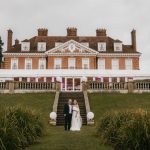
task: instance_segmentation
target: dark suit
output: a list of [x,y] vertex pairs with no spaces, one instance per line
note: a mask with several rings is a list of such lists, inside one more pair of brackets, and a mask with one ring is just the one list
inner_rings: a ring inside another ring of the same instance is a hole
[[65,104],[64,107],[65,123],[64,125],[65,129],[66,130],[70,130],[71,125],[72,113],[73,112],[69,113],[70,108],[69,110],[69,104]]

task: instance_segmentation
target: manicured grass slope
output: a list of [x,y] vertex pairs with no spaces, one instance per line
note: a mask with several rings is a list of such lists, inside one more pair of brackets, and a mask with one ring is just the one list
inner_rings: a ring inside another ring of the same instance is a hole
[[94,94],[89,94],[90,103],[91,109],[95,114],[95,118],[96,122],[97,123],[100,117],[106,112],[110,111],[114,111],[128,109],[136,109],[141,108],[150,109],[150,94],[146,93],[142,94],[121,94],[113,93],[109,94],[105,93],[92,93]]
[[[40,139],[40,142],[26,149],[31,150],[83,150],[81,149],[90,150],[112,150],[112,148],[105,146],[101,145],[98,138],[95,136],[96,130],[96,126],[92,127],[86,126],[83,127],[81,132],[74,132],[76,133],[69,132],[65,132],[62,127],[52,127],[47,124],[47,136],[44,137]],[[98,93],[100,94],[89,94],[91,109],[95,114],[95,122],[97,123],[99,119],[105,112],[113,110],[117,110],[129,108],[150,108],[150,94],[104,94]],[[1,106],[10,105],[16,105],[21,104],[21,105],[30,107],[39,111],[42,115],[45,122],[46,124],[48,121],[49,113],[52,109],[53,102],[54,98],[54,94],[46,93],[42,94],[17,94],[11,95],[5,94],[7,95],[0,94],[0,104]]]

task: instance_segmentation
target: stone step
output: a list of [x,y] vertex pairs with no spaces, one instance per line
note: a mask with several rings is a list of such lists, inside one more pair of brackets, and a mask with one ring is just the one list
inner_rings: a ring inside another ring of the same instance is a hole
[[65,103],[67,103],[69,99],[75,100],[73,99],[76,99],[77,100],[79,104],[81,117],[82,117],[83,125],[86,125],[87,123],[86,111],[84,97],[83,92],[61,92],[59,96],[58,104],[57,109],[57,118],[56,125],[62,126],[63,124],[64,126],[64,118],[63,111]]

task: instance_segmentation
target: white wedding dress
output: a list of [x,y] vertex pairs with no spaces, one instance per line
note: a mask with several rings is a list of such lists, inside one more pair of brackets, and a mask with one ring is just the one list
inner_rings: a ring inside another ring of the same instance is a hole
[[82,119],[80,115],[80,111],[79,107],[75,106],[73,106],[73,107],[72,111],[73,109],[72,117],[71,126],[70,130],[73,131],[80,131],[80,129],[82,125]]

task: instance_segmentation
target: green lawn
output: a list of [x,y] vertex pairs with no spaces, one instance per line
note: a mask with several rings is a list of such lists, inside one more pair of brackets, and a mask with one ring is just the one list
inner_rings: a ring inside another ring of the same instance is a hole
[[[49,114],[52,109],[53,102],[54,98],[54,94],[48,93],[44,93],[42,94],[16,94],[12,95],[6,94],[0,94],[0,104],[3,108],[7,105],[21,105],[26,106],[39,111],[43,117],[44,122],[47,124],[47,135],[41,138],[38,143],[35,144],[27,148],[27,150],[84,150],[112,150],[112,148],[105,146],[101,145],[95,134],[96,130],[96,126],[85,126],[83,127],[81,132],[74,132],[76,133],[69,132],[65,132],[62,127],[53,127],[49,125],[48,124]],[[98,94],[94,93],[96,94],[89,94],[91,109],[95,114],[95,121],[97,125],[97,123],[99,119],[105,112],[113,110],[127,109],[134,108],[150,108],[150,94]]]

